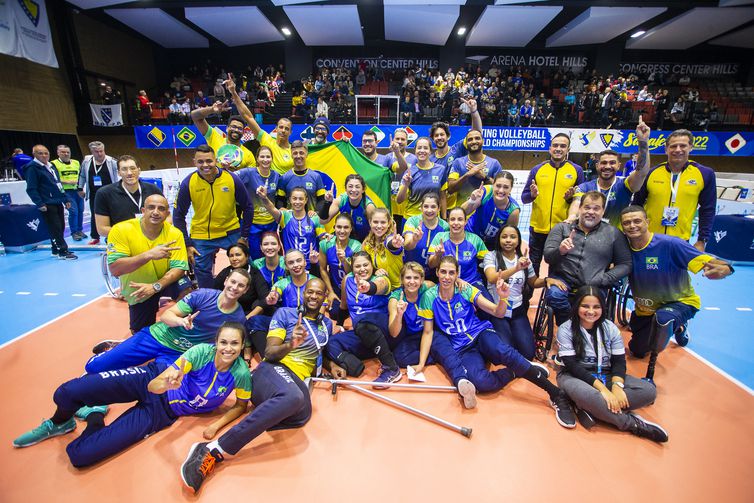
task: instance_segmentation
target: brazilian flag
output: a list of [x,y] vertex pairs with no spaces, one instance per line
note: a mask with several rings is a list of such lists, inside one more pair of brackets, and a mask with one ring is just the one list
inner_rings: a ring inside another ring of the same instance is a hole
[[318,145],[308,145],[308,151],[307,166],[321,173],[324,185],[329,188],[334,183],[336,197],[345,190],[345,178],[351,174],[360,174],[366,182],[366,194],[374,202],[377,207],[385,207],[390,209],[390,186],[392,178],[392,172],[387,168],[372,162],[350,143],[346,141],[336,141]]

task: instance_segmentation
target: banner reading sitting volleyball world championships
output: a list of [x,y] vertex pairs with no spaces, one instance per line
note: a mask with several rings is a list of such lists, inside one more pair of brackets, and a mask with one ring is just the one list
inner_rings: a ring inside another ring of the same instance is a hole
[[[547,151],[551,138],[561,132],[571,136],[571,153],[597,153],[608,148],[622,154],[631,154],[637,152],[638,146],[634,130],[615,130],[524,127],[483,127],[484,148],[488,150],[523,151]],[[206,142],[195,126],[173,126],[138,126],[134,128],[137,147],[147,149],[195,148]],[[695,132],[693,156],[735,156],[739,157],[754,156],[754,132]],[[429,125],[398,126],[394,125],[348,125],[331,125],[328,141],[339,140],[348,140],[356,147],[360,147],[362,134],[368,130],[374,131],[378,139],[378,147],[387,149],[390,136],[399,126],[407,130],[410,148],[418,137],[429,135]],[[652,131],[649,142],[650,152],[660,153],[664,151],[665,142],[672,131]],[[306,140],[315,137],[311,125],[294,124],[290,141],[300,139]],[[451,126],[451,141],[462,139],[470,128],[462,126]],[[275,125],[263,125],[263,130],[272,133]]]

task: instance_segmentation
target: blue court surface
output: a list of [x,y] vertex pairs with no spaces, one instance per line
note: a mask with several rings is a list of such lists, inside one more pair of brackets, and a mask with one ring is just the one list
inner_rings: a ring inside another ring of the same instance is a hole
[[[0,346],[107,293],[101,271],[101,251],[76,251],[80,258],[76,261],[65,261],[52,258],[49,251],[38,250],[31,253],[0,255]],[[737,265],[735,275],[720,281],[710,281],[700,275],[693,276],[693,285],[702,298],[702,309],[690,324],[691,341],[687,349],[752,391],[754,387],[754,354],[752,350],[754,319],[754,299],[748,290],[754,283],[754,266]]]

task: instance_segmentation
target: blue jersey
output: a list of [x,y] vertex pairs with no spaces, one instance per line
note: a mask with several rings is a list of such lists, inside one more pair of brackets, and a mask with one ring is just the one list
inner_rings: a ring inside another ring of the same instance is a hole
[[171,327],[162,322],[158,322],[150,326],[150,333],[156,340],[165,346],[180,352],[186,351],[196,344],[213,342],[218,329],[225,321],[234,321],[243,324],[245,320],[245,315],[240,304],[236,303],[235,309],[228,311],[222,311],[219,306],[219,298],[222,292],[217,290],[201,288],[190,293],[177,302],[176,307],[184,314],[189,314],[200,311],[199,315],[194,319],[192,329],[188,330],[181,326]]
[[[346,277],[345,282],[346,298],[349,312],[354,326],[368,315],[377,314],[385,316],[389,299],[388,294],[380,295],[370,295],[359,292],[357,286],[355,278],[351,272]],[[371,276],[370,281],[374,280],[375,276]]]
[[495,237],[501,228],[507,224],[509,218],[513,212],[520,209],[519,203],[513,198],[509,196],[508,204],[505,209],[498,209],[495,203],[492,191],[492,186],[485,186],[481,204],[469,218],[466,225],[466,230],[479,236],[484,240],[489,240]]
[[[383,165],[388,168],[393,172],[393,179],[391,185],[391,193],[395,196],[398,192],[402,175],[397,174],[396,172],[398,168],[398,163],[393,152],[391,152],[384,156]],[[404,155],[404,159],[409,167],[417,162],[418,160],[414,154],[407,152]]]
[[447,232],[449,227],[446,221],[438,218],[438,223],[434,229],[427,228],[420,214],[405,220],[403,235],[407,239],[409,234],[413,234],[417,228],[421,227],[423,236],[414,249],[405,251],[404,262],[414,261],[420,264],[426,268],[428,259],[430,246],[435,236],[442,232]]
[[596,179],[588,181],[578,185],[573,196],[583,196],[586,192],[593,191],[599,191],[606,197],[605,208],[603,219],[616,227],[621,228],[620,223],[620,212],[625,208],[630,205],[633,194],[629,188],[627,178],[620,177],[616,177],[612,186],[608,189],[600,189]]
[[434,253],[441,246],[443,246],[445,255],[452,255],[457,259],[460,270],[460,278],[469,283],[474,283],[481,282],[481,276],[478,270],[478,266],[488,252],[487,248],[479,236],[473,233],[465,232],[465,238],[461,243],[456,244],[451,241],[449,232],[442,232],[435,236],[430,246],[430,253]]
[[[320,253],[324,253],[326,257],[328,268],[328,272],[334,292],[339,298],[341,294],[341,286],[343,279],[346,275],[343,265],[337,255],[336,236],[331,236],[330,239],[320,242]],[[353,239],[350,239],[344,249],[347,260],[350,260],[354,253],[361,250],[361,243]]]
[[641,316],[650,316],[663,305],[674,302],[681,302],[697,309],[701,308],[701,302],[690,281],[689,272],[698,273],[712,257],[699,251],[687,242],[679,238],[662,234],[653,234],[647,246],[639,250],[632,249],[632,270],[629,280],[636,307],[636,313]]
[[[284,251],[287,252],[294,249],[301,251],[307,258],[312,248],[318,249],[317,238],[320,234],[324,233],[324,229],[321,224],[318,216],[310,217],[306,214],[302,219],[297,219],[293,214],[293,210],[281,210],[282,214],[280,222],[281,236]],[[307,269],[309,264],[307,259]]]
[[454,349],[458,351],[474,341],[477,336],[484,330],[492,327],[491,322],[481,320],[476,316],[475,305],[476,300],[481,293],[478,289],[472,286],[468,286],[461,291],[455,286],[453,297],[447,301],[440,298],[439,293],[439,286],[434,286],[426,291],[420,300],[418,314],[423,320],[434,320],[435,330],[439,330],[449,336]]
[[[457,179],[466,174],[469,170],[467,166],[469,162],[476,165],[483,165],[484,180],[488,179],[494,179],[495,176],[503,170],[500,164],[496,159],[485,155],[482,161],[478,163],[473,163],[468,156],[457,158],[453,163],[448,176],[451,179]],[[475,177],[468,177],[456,191],[458,205],[463,204],[469,197],[474,190],[478,189],[483,179]]]
[[262,257],[253,261],[252,265],[259,270],[270,288],[279,280],[285,277],[286,272],[284,258],[280,257],[278,265],[274,270],[271,270],[266,267],[265,257]]
[[301,187],[307,192],[308,196],[309,208],[313,209],[315,205],[317,196],[324,196],[326,191],[320,173],[311,169],[307,169],[303,174],[299,174],[291,170],[282,175],[278,183],[277,195],[287,199],[291,191],[295,188]]
[[235,392],[237,400],[249,401],[251,392],[251,381],[248,368],[240,357],[236,360],[227,371],[219,372],[214,363],[216,348],[213,344],[198,344],[187,350],[176,362],[176,366],[181,366],[184,376],[178,389],[167,389],[168,403],[172,411],[178,416],[209,412],[214,410],[222,405],[231,392]]
[[414,164],[409,167],[409,172],[411,176],[411,181],[407,189],[408,191],[406,206],[404,212],[404,217],[408,218],[414,216],[421,215],[421,205],[423,197],[427,194],[431,193],[440,194],[447,190],[447,182],[446,169],[437,163],[428,168],[421,168],[418,164]]
[[[419,289],[417,300],[416,302],[411,302],[404,298],[408,305],[406,310],[403,315],[403,324],[407,333],[411,334],[416,333],[421,333],[423,330],[424,319],[419,316],[418,310],[423,296],[429,289],[423,282]],[[390,294],[389,298],[399,301],[403,295],[403,288],[401,287]]]
[[280,298],[280,304],[284,307],[289,307],[296,308],[303,303],[303,295],[306,284],[312,277],[311,275],[307,274],[307,280],[300,286],[295,285],[289,276],[281,279],[274,284],[271,288],[271,291],[276,291]]
[[[318,321],[307,318],[302,319],[302,325],[307,329],[307,335],[299,347],[293,349],[281,359],[280,363],[284,364],[302,380],[313,375],[321,363],[321,352],[327,343],[332,332],[332,321],[328,318],[324,317]],[[288,308],[284,307],[275,311],[269,327],[268,338],[276,338],[281,340],[285,343],[291,341],[293,330],[298,323],[298,312],[296,308]]]
[[280,176],[276,171],[271,171],[269,176],[265,177],[260,174],[258,168],[245,168],[240,170],[236,173],[245,186],[254,207],[254,215],[252,223],[258,225],[263,225],[273,223],[274,219],[266,208],[261,199],[257,194],[257,189],[262,186],[266,186],[267,194],[271,195],[276,194]]
[[349,214],[353,222],[353,227],[352,234],[357,240],[362,241],[366,238],[370,230],[367,214],[367,207],[370,205],[374,206],[373,202],[365,193],[360,202],[356,207],[352,206],[346,193],[340,195],[340,200],[338,204],[340,214]]

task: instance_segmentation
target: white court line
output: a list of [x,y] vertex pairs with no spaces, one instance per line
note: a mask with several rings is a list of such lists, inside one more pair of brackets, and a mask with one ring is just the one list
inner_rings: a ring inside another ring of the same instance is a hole
[[103,294],[75,308],[50,320],[22,334],[15,338],[0,345],[0,350],[13,343],[61,319],[93,303],[102,298],[109,297],[111,296],[108,294]]
[[737,307],[736,310],[739,311],[748,312],[752,311],[752,308],[746,307]]
[[15,295],[21,295],[26,296],[24,295],[29,295],[32,293],[28,291],[19,291],[15,293],[17,294]]
[[60,294],[58,293],[51,292],[47,292],[42,295],[47,296],[57,296]]
[[697,353],[687,347],[682,348],[691,354],[727,379],[741,388],[745,391],[754,396],[754,391],[745,384],[739,380],[729,374]]
[[81,293],[76,293],[72,294],[72,297],[85,297],[88,295]]
[[720,308],[718,307],[706,307],[703,309],[707,310],[712,311],[720,311]]

